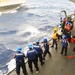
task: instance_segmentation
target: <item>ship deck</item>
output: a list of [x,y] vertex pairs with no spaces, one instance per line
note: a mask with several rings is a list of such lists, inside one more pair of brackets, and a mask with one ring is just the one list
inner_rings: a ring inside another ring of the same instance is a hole
[[[28,75],[73,75],[75,74],[75,52],[73,52],[73,48],[75,47],[75,43],[70,43],[71,46],[68,50],[68,55],[66,56],[60,54],[61,50],[61,43],[59,43],[57,52],[54,48],[50,48],[50,51],[52,55],[52,57],[50,57],[47,55],[46,57],[45,64],[41,66],[39,61],[38,67],[39,65],[39,73],[37,74],[35,73],[35,68],[33,68],[33,72],[34,71],[32,74],[30,71],[28,67],[28,63],[26,63],[26,67],[27,69]],[[16,71],[15,70],[8,75],[16,75]],[[72,31],[72,34],[75,34],[74,30],[75,30],[75,25],[74,27]],[[72,59],[68,56],[73,56],[73,58]],[[21,74],[19,75],[23,75],[23,74],[21,69]],[[74,26],[75,24],[75,23],[74,21]]]

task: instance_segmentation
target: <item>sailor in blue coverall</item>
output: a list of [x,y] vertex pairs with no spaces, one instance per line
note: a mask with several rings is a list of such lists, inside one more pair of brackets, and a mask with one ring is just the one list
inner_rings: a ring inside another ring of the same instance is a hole
[[37,39],[35,44],[33,45],[33,49],[37,51],[38,55],[37,53],[37,62],[39,57],[39,59],[41,63],[42,66],[44,64],[42,55],[43,51],[42,50],[42,46],[38,43],[40,42],[39,39]]
[[48,53],[51,58],[51,54],[49,50],[49,45],[51,45],[51,41],[50,43],[46,37],[44,37],[43,40],[44,45],[43,45],[45,50],[44,51],[43,58],[45,61],[45,57],[47,54]]
[[69,43],[66,35],[63,35],[62,39],[63,38],[61,42],[62,42],[62,49],[60,54],[63,54],[63,51],[65,51],[65,55],[64,53],[65,57],[67,54],[67,50],[69,46],[70,48],[70,44]]
[[20,75],[20,68],[21,66],[24,74],[24,75],[28,75],[25,64],[24,59],[25,56],[23,52],[22,53],[22,49],[19,45],[16,50],[17,50],[17,52],[14,57],[15,59],[16,57],[16,71],[17,75]]
[[33,70],[32,63],[33,63],[36,69],[36,73],[38,73],[39,68],[38,67],[37,58],[36,60],[37,53],[38,52],[33,49],[33,45],[32,44],[28,44],[29,51],[28,49],[26,56],[28,59],[28,65],[30,69],[31,72],[33,72]]

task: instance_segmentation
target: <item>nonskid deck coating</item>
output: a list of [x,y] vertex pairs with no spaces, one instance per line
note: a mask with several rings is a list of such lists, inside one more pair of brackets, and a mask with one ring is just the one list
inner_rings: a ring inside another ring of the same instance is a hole
[[[54,48],[50,48],[50,51],[52,55],[52,57],[50,57],[47,55],[46,57],[45,64],[41,66],[39,61],[39,65],[38,63],[39,67],[39,73],[37,74],[35,73],[35,68],[33,66],[33,70],[34,72],[32,73],[31,73],[28,67],[28,63],[26,63],[26,67],[27,69],[28,75],[73,75],[75,74],[75,52],[73,52],[73,48],[75,47],[75,43],[70,43],[71,46],[68,50],[68,55],[66,56],[60,54],[61,50],[61,43],[59,43],[57,52]],[[74,23],[74,27],[72,31],[72,34],[75,34],[74,30],[75,32],[75,21]],[[8,75],[16,75],[16,71],[14,70],[13,72]],[[68,56],[73,56],[73,58],[72,59]],[[21,74],[19,75],[23,75],[23,74],[21,69]]]

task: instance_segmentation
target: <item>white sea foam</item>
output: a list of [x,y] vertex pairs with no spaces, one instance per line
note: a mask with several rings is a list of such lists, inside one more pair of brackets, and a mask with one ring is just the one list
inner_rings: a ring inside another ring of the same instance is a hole
[[7,63],[9,71],[8,69],[8,73],[12,71],[16,66],[15,59],[12,59],[11,61]]
[[0,17],[2,14],[2,12],[0,12]]
[[[27,27],[22,27],[22,26],[21,27],[18,27],[19,30],[18,33],[15,35],[20,36],[27,32],[31,33],[28,37],[20,37],[20,38],[18,38],[18,40],[21,39],[21,41],[24,41],[24,40],[29,40],[30,38],[35,36],[40,33],[39,30],[38,30],[34,27],[33,26],[27,25]],[[25,26],[25,25],[24,25]],[[20,29],[19,28],[20,28]],[[16,39],[17,39],[17,38]],[[21,38],[22,38],[22,39]]]

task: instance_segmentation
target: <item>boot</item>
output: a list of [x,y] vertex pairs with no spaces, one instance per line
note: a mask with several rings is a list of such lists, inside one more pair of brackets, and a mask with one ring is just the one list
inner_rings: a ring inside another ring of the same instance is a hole
[[31,69],[30,70],[33,74],[33,70]]
[[51,53],[49,55],[51,58]]
[[62,54],[63,54],[63,52],[59,53]]
[[68,54],[66,53],[63,55],[66,56]]

